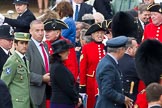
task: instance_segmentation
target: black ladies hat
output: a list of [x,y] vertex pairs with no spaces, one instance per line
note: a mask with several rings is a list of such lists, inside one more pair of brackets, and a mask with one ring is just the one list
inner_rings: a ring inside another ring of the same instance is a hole
[[0,28],[0,39],[12,39],[10,40],[14,39],[14,32],[13,28],[9,25],[1,25]]
[[51,19],[49,20],[48,20],[44,22],[44,26],[45,30],[55,30],[68,29],[69,28],[67,24],[60,20],[56,19]]
[[27,0],[14,0],[13,3],[14,4],[29,4],[29,1]]
[[52,43],[52,48],[54,52],[53,54],[59,53],[74,47],[72,43],[69,43],[65,40],[58,40]]

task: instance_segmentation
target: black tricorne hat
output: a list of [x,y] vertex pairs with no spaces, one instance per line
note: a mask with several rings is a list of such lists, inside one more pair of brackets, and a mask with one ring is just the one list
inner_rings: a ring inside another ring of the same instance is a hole
[[105,30],[102,25],[102,23],[94,23],[96,24],[92,24],[85,34],[86,35],[90,35],[95,32],[101,30],[105,31]]
[[157,40],[153,40],[149,39],[145,41],[139,46],[139,47],[136,53],[135,58],[136,67],[138,76],[143,80],[146,85],[146,86],[151,83],[154,82],[155,82],[159,83],[160,79],[160,77],[162,74],[162,43],[161,43]]
[[81,21],[91,25],[95,23],[95,20],[93,19],[89,19],[85,20],[83,20]]
[[124,35],[128,37],[135,37],[135,38],[137,37],[138,29],[137,22],[135,18],[131,15],[128,13],[120,11],[121,12],[117,12],[114,16],[112,20],[112,33],[113,37],[118,37],[116,36]]
[[52,43],[52,48],[54,52],[53,54],[56,54],[62,52],[66,50],[74,47],[73,44],[68,42],[69,41],[63,40],[58,40]]
[[29,1],[27,0],[14,0],[13,3],[14,4],[29,4]]
[[14,32],[13,28],[9,25],[1,25],[0,28],[0,39],[14,39]]
[[153,12],[157,12],[162,13],[162,5],[155,3],[157,4],[150,4],[147,8],[147,10]]
[[109,33],[108,29],[111,29],[111,26],[112,20],[110,19],[106,20],[105,19],[102,23],[102,25],[105,30],[105,32],[106,30],[108,34]]
[[68,29],[69,28],[67,24],[60,20],[56,19],[51,19],[49,20],[48,20],[44,22],[44,26],[45,30],[55,30]]

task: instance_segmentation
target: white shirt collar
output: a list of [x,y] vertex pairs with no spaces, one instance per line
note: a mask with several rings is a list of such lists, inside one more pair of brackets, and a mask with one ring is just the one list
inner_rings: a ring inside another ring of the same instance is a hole
[[22,54],[16,50],[14,51],[20,56],[21,60],[25,55]]
[[143,29],[144,29],[144,22],[143,21],[139,19],[139,20],[141,24]]
[[9,51],[4,48],[1,46],[1,47],[6,54],[8,55]]
[[31,38],[37,47],[38,47],[41,45],[39,44],[44,42],[40,42],[36,41],[32,36]]

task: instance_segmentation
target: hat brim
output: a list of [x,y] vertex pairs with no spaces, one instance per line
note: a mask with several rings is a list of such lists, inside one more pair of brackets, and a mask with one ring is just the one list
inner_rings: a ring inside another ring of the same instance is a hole
[[11,34],[10,37],[5,37],[1,36],[0,39],[2,39],[13,40],[14,38],[13,34],[12,36]]
[[14,2],[12,3],[14,4],[30,4],[28,2],[16,1]]
[[65,46],[56,50],[55,50],[53,54],[58,54],[59,53],[67,50],[74,47],[74,45],[70,43]]
[[[67,24],[59,20],[51,20],[44,23],[44,29],[47,30],[55,30],[68,29],[69,28]],[[56,22],[53,22],[54,21]]]
[[86,35],[90,35],[95,32],[98,31],[103,30],[101,31],[105,31],[105,29],[104,28],[100,28],[100,27],[96,25],[92,25],[87,31],[85,34]]

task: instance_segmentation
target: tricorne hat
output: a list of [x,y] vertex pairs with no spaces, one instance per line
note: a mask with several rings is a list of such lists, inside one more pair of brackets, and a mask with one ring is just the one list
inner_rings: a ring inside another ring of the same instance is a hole
[[112,48],[116,48],[125,47],[126,44],[128,40],[128,37],[124,36],[117,36],[119,37],[115,37],[111,39],[106,42],[106,46]]
[[0,39],[13,39],[14,37],[14,32],[13,28],[9,25],[1,25],[0,28]]
[[147,8],[148,11],[154,12],[158,12],[162,14],[162,5],[161,5],[157,3],[155,4],[150,4]]
[[71,48],[74,47],[73,44],[67,41],[62,39],[63,40],[58,40],[52,43],[52,48],[54,52],[53,54],[56,54],[62,52]]
[[24,41],[29,41],[30,39],[30,34],[28,33],[19,32],[15,32],[14,34],[14,38],[15,40]]
[[105,32],[106,30],[108,34],[109,33],[108,29],[111,29],[111,26],[112,20],[110,19],[106,20],[105,19],[102,23],[102,25],[105,30]]
[[135,58],[136,67],[137,73],[139,77],[139,78],[143,80],[146,86],[153,82],[155,82],[159,83],[161,75],[162,75],[162,64],[161,66],[162,62],[162,43],[161,43],[157,40],[153,40],[149,39],[145,41],[139,46],[139,47],[136,53]]
[[55,30],[68,29],[69,28],[67,24],[60,20],[56,19],[51,19],[49,20],[48,20],[44,22],[44,26],[45,30]]
[[96,24],[92,24],[85,34],[86,35],[90,35],[95,32],[101,30],[105,31],[105,30],[102,25],[102,23],[94,23]]
[[29,1],[27,0],[14,0],[13,3],[14,4],[29,4]]
[[135,38],[137,37],[138,29],[137,22],[135,18],[131,15],[128,13],[120,11],[121,12],[117,12],[114,16],[112,20],[112,33],[113,37],[116,37],[122,35],[129,37],[135,37]]

